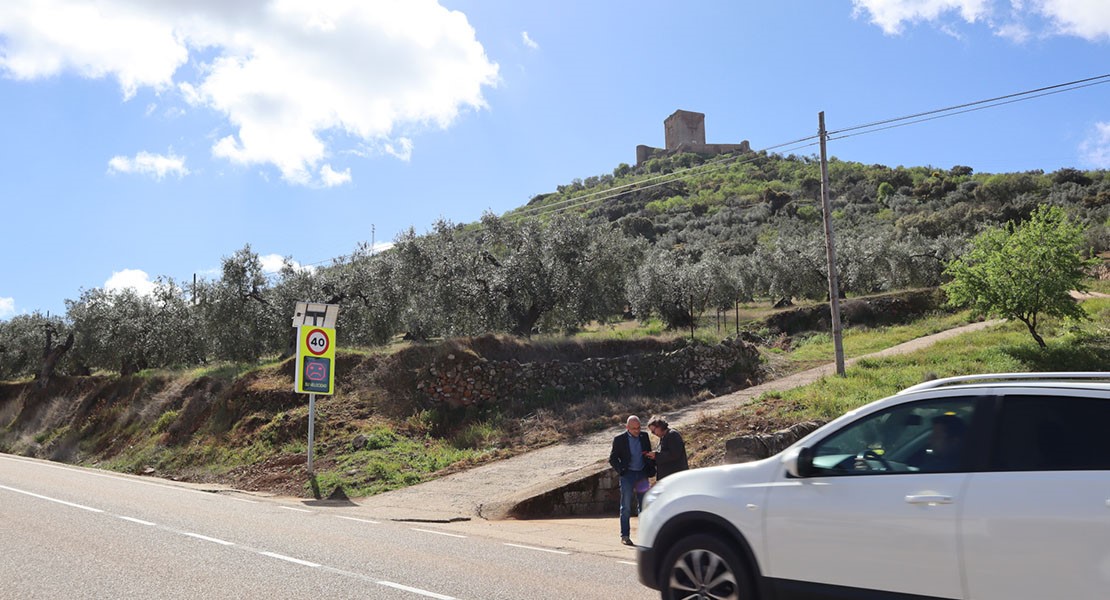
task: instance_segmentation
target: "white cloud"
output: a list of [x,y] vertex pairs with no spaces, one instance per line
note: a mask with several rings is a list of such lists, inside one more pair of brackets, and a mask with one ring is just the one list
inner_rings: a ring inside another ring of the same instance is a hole
[[155,288],[155,283],[151,281],[149,276],[145,271],[132,269],[124,269],[124,270],[113,273],[103,286],[106,291],[120,291],[127,288],[130,288],[140,295],[147,296],[152,294]]
[[[277,254],[271,254],[263,256],[258,256],[264,273],[277,273],[281,271],[285,263],[285,257]],[[303,266],[296,261],[290,259],[290,263],[295,271],[314,271],[316,267],[310,266]]]
[[936,21],[949,13],[956,12],[967,22],[973,23],[986,16],[989,10],[988,4],[992,0],[853,0],[854,11],[858,15],[865,11],[869,13],[871,22],[881,28],[889,35],[896,35],[901,33],[905,25],[923,21]]
[[535,50],[539,49],[539,45],[530,37],[527,31],[523,31],[521,35],[522,37],[522,41],[526,47]]
[[1110,168],[1110,122],[1098,122],[1086,140],[1080,145],[1079,150],[1081,157],[1085,164],[1093,168],[1104,169]]
[[1105,0],[1039,0],[1040,11],[1047,17],[1055,22],[1060,32],[1093,41],[1103,39],[1110,39],[1110,3]]
[[14,298],[8,297],[0,297],[0,319],[5,319],[15,315],[15,303]]
[[866,13],[871,23],[878,25],[887,35],[897,35],[903,32],[906,26],[923,22],[928,23],[955,37],[962,38],[953,27],[951,20],[954,16],[968,24],[985,23],[995,35],[1020,43],[1041,35],[1072,35],[1091,41],[1110,39],[1110,2],[1104,0],[853,0],[854,12],[858,17]]
[[324,164],[320,171],[320,177],[322,184],[326,187],[333,187],[345,184],[350,182],[352,178],[350,168],[348,168],[341,172],[334,171],[330,164]]
[[412,141],[410,139],[402,137],[397,140],[397,145],[390,143],[385,143],[384,148],[385,152],[403,161],[408,162],[411,160],[413,145]]
[[[271,0],[152,2],[145,0],[5,0],[0,3],[0,72],[17,79],[36,79],[67,73],[94,78],[117,78],[127,99],[140,88],[176,89],[189,104],[213,110],[226,117],[229,127],[212,147],[213,155],[241,165],[274,165],[287,182],[318,186],[319,166],[330,155],[344,149],[331,139],[349,140],[352,145],[390,141],[400,129],[450,126],[463,110],[484,108],[483,88],[498,83],[498,65],[490,61],[466,17],[431,0],[336,0],[321,3]],[[209,61],[194,69],[178,69],[191,59]]]
[[185,158],[174,155],[172,151],[167,155],[152,154],[144,151],[131,158],[123,156],[116,156],[109,160],[108,169],[109,173],[115,173],[149,175],[160,181],[167,175],[175,175],[179,178],[189,174],[189,170],[185,166]]

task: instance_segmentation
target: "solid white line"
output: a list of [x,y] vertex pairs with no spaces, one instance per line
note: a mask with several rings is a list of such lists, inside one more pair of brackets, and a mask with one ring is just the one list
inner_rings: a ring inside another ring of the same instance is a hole
[[147,526],[154,526],[157,524],[135,518],[120,515],[116,515],[121,519]]
[[313,513],[314,511],[306,509],[299,508],[286,506],[280,506],[278,507],[287,510],[308,513]]
[[[89,469],[53,464],[42,460],[32,459],[9,455],[0,454],[0,460],[6,459],[10,461],[63,470],[99,477],[163,488],[201,494],[211,497],[222,495],[208,491],[170,485],[128,477],[98,472]],[[237,500],[255,503],[254,501],[232,498]]]
[[561,551],[530,546],[514,544],[510,543],[504,543],[504,545],[520,548],[533,550],[545,552],[566,555],[572,554],[569,552]]
[[380,524],[380,522],[376,521],[358,518],[336,515],[337,518],[349,520],[359,522],[370,524]]
[[412,530],[427,533],[445,536],[460,538],[466,538],[467,536],[438,531],[425,529],[415,528],[411,528]]
[[191,537],[227,546],[235,545],[233,544],[235,543],[194,533],[182,531],[180,531],[181,534]]
[[638,564],[635,562],[620,560],[616,562],[618,562],[619,563],[636,566]]
[[0,488],[14,492],[53,502],[81,509],[92,512],[99,513],[105,512],[102,510],[62,500],[41,495],[27,491],[0,485]]
[[410,592],[428,597],[435,598],[442,600],[457,600],[453,597],[439,594],[387,581],[378,581],[377,583],[381,585],[401,590]]
[[260,552],[260,554],[274,558],[310,567],[316,568],[322,566],[319,564],[271,552]]

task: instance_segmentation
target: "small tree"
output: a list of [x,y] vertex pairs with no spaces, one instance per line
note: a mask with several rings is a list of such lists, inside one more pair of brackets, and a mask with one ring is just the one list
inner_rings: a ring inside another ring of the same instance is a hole
[[1086,314],[1070,296],[1072,290],[1082,291],[1087,271],[1096,261],[1082,257],[1083,227],[1071,223],[1061,208],[1043,206],[1036,209],[1027,222],[1020,224],[1009,223],[1004,227],[987,230],[975,238],[968,253],[949,264],[945,271],[953,280],[944,286],[951,305],[970,305],[975,312],[1023,322],[1040,347],[1047,347],[1037,330],[1041,316],[1086,318]]

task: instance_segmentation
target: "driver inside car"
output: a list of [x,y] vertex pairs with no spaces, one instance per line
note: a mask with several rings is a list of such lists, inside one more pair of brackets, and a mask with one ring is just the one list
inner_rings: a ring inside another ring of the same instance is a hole
[[966,427],[963,421],[956,414],[946,413],[933,419],[928,448],[920,466],[920,471],[929,472],[943,472],[956,470],[960,465],[962,448]]

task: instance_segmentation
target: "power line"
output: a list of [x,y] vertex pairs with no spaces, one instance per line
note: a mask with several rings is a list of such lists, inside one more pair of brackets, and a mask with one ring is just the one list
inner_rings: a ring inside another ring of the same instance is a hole
[[915,124],[982,110],[1056,94],[1101,84],[1110,83],[1109,79],[1070,88],[1050,91],[1035,95],[1003,101],[942,114],[921,118],[860,131],[845,135],[831,136],[828,140],[837,140]]
[[[699,165],[684,168],[664,174],[540,206],[522,208],[514,213],[506,215],[506,219],[526,219],[540,214],[555,215],[575,210],[585,206],[620,197],[631,192],[652,189],[698,174],[711,172],[733,164],[743,164],[763,158],[759,153],[766,152],[805,142],[810,142],[787,150],[791,152],[819,145],[819,142],[812,142],[820,136],[814,135],[770,146],[754,151],[753,155],[746,154],[722,157]],[[842,128],[826,132],[827,140],[833,141],[992,108],[1103,84],[1110,83],[1110,74],[1095,76],[995,97]],[[341,262],[349,256],[342,255],[338,257],[300,265],[304,267],[314,266],[329,262]]]
[[[573,202],[582,201],[601,194],[609,194],[605,198],[601,198],[596,201],[617,197],[625,193],[642,189],[649,189],[681,178],[682,174],[692,171],[711,171],[710,167],[717,166],[721,164],[729,164],[744,155],[719,157],[703,164],[684,168],[664,174],[633,182],[612,188],[578,196],[557,202],[535,207],[526,207],[514,213],[512,217],[525,217],[534,212],[552,212],[550,208]],[[818,139],[816,135],[763,148],[755,152],[765,152],[806,141]],[[656,185],[640,187],[645,183],[666,178],[665,182]],[[613,193],[618,190],[623,190],[629,188],[625,192]],[[817,145],[813,143],[803,147]]]
[[[827,135],[832,136],[851,131],[874,128],[880,126],[958,110],[952,114],[963,114],[974,110],[959,110],[982,105],[989,105],[981,108],[988,108],[1041,97],[1110,82],[1110,74],[1096,76],[1049,86],[1018,92],[996,97],[913,114],[829,131]],[[933,119],[920,119],[912,123],[922,122]],[[874,129],[880,131],[889,127]],[[851,136],[841,136],[837,139]],[[1004,100],[1009,102],[1000,102]]]
[[[869,123],[847,127],[828,132],[827,140],[832,141],[905,126],[1024,101],[1098,85],[1110,83],[1110,74],[1096,76],[1009,94],[1001,96]],[[685,169],[652,179],[647,181],[668,177],[666,181],[653,185],[636,188],[630,191],[649,189],[684,178],[687,171],[710,172],[723,165],[712,162]],[[587,200],[553,211],[545,209],[574,200],[581,200],[587,197],[582,196],[542,207],[534,207],[529,212],[541,211],[558,214],[589,204],[621,196],[626,192],[622,192],[603,197]],[[814,136],[761,149],[767,151],[792,144],[818,138]],[[737,158],[731,157],[720,162],[728,165]],[[814,143],[794,149],[800,149],[818,144]],[[852,131],[858,132],[844,135],[836,135]],[[621,187],[628,187],[636,184],[628,184]],[[741,164],[747,161],[740,161],[736,164]]]
[[[665,180],[649,185],[637,187],[600,197],[584,199],[585,197],[613,191],[612,189],[570,199],[577,203],[551,210],[549,205],[533,208],[532,212],[542,210],[544,214],[562,214],[592,204],[619,197],[632,192],[646,190],[672,183],[695,174],[708,173],[733,164],[743,164],[756,161],[763,157],[759,153],[775,148],[780,148],[787,145],[816,138],[817,136],[776,145],[756,151],[752,154],[748,154],[726,157],[695,166],[685,168],[649,179],[624,186],[639,185],[647,181],[654,181],[665,178]],[[789,149],[789,152],[815,146],[819,143],[813,142]],[[511,219],[516,218],[524,219],[535,215],[515,213],[506,217]],[[557,204],[563,204],[568,201],[562,201]]]

